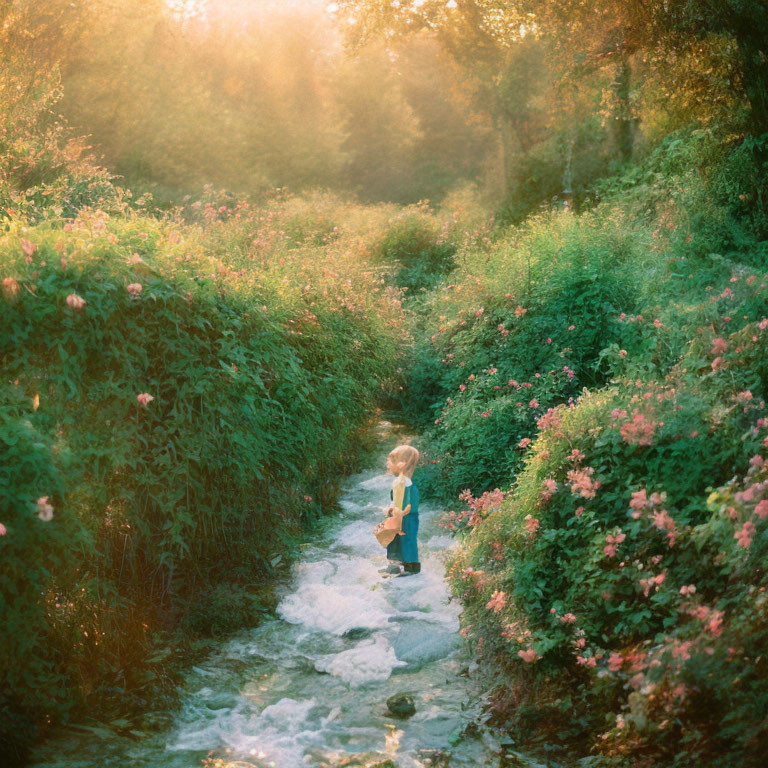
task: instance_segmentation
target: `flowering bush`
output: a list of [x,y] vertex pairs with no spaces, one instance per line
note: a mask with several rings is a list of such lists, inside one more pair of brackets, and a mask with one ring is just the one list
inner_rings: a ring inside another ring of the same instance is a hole
[[[404,333],[399,295],[347,242],[321,247],[263,232],[266,213],[236,202],[231,210],[186,225],[177,214],[162,220],[85,208],[76,218],[27,227],[19,222],[9,225],[0,239],[0,367],[4,373],[0,393],[0,535],[2,636],[0,640],[0,707],[5,725],[0,741],[20,736],[19,716],[30,722],[55,720],[82,697],[110,696],[112,681],[119,678],[126,698],[163,677],[153,659],[158,629],[177,626],[197,594],[225,582],[264,583],[300,527],[334,503],[336,481],[358,452],[360,431],[368,425],[382,389],[392,389]],[[212,611],[196,613],[186,624],[200,631],[216,616]]]
[[468,253],[447,284],[435,291],[427,303],[429,336],[422,339],[416,349],[409,385],[410,407],[418,414],[427,414],[429,439],[441,463],[432,488],[448,499],[468,485],[478,492],[491,489],[517,470],[524,454],[525,440],[533,437],[538,423],[552,406],[576,396],[583,386],[603,382],[612,369],[601,350],[618,341],[623,328],[616,320],[622,310],[634,308],[639,292],[636,275],[625,260],[635,252],[635,237],[626,235],[619,221],[597,230],[594,221],[555,214],[532,220],[519,234],[492,247],[490,255],[483,250]]
[[[740,252],[727,252],[734,242],[708,222],[702,244],[691,222],[700,220],[697,205],[718,213],[702,181],[687,167],[678,182],[631,189],[632,206],[647,205],[648,219],[629,223],[616,197],[578,219],[562,213],[513,234],[511,255],[498,246],[450,276],[456,283],[434,294],[432,326],[420,346],[424,372],[414,382],[414,403],[435,407],[430,433],[437,491],[450,494],[462,487],[465,506],[446,516],[445,525],[463,541],[449,564],[452,588],[465,604],[462,630],[487,666],[495,714],[519,736],[576,744],[594,765],[762,765],[768,710],[765,682],[768,523],[768,312],[768,275],[759,267],[761,247],[741,230]],[[590,285],[570,263],[566,269],[562,254],[578,253],[594,276]],[[575,292],[584,292],[585,317],[574,317]],[[497,504],[477,503],[493,487]],[[546,251],[547,236],[557,233],[557,249]]]

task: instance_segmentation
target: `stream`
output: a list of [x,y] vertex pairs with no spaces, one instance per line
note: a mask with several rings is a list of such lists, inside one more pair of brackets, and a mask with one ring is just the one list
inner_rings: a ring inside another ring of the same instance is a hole
[[[383,451],[374,469],[348,478],[340,500],[341,512],[318,539],[302,548],[302,554],[279,593],[278,618],[222,640],[204,661],[186,672],[181,692],[181,707],[170,715],[168,727],[135,739],[108,731],[69,730],[65,736],[48,740],[33,754],[35,768],[139,768],[200,768],[208,756],[222,759],[219,765],[235,768],[299,768],[383,763],[403,768],[449,765],[453,768],[499,766],[499,744],[486,729],[466,728],[480,711],[479,695],[466,671],[471,664],[458,634],[460,605],[450,601],[444,574],[445,554],[455,543],[437,524],[440,510],[425,503],[421,505],[419,539],[422,573],[404,578],[384,579],[377,570],[386,565],[385,553],[371,532],[389,498],[392,477],[383,473],[386,454],[396,441],[396,429],[384,422],[379,428]],[[386,698],[399,693],[411,694],[417,711],[409,719],[396,719],[387,712]]]

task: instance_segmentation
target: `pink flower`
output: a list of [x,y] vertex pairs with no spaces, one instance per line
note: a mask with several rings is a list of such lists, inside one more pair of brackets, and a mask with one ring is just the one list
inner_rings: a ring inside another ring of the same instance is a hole
[[722,357],[716,357],[713,361],[711,365],[712,370],[715,371],[725,368],[727,365]]
[[676,647],[672,649],[672,654],[674,658],[678,658],[683,661],[687,660],[691,658],[690,650],[693,645],[693,641],[683,641]]
[[466,390],[466,385],[462,384],[460,384],[459,387],[460,391],[462,391],[462,392]]
[[536,652],[533,648],[528,648],[530,649],[518,651],[518,656],[524,661],[528,663],[532,663],[538,658],[538,654]]
[[663,325],[661,321],[657,319],[656,318],[653,322],[653,324],[656,328],[660,328],[664,326]]
[[582,505],[575,510],[575,515],[577,518],[582,516],[585,510],[585,509]]
[[676,538],[677,533],[675,523],[673,519],[665,509],[653,512],[653,524],[658,530],[667,530],[667,537],[670,543],[670,546],[673,546]]
[[306,503],[311,503],[312,501],[312,496],[310,495],[305,495],[304,494],[303,499]]
[[714,355],[720,355],[727,351],[728,347],[728,342],[722,337],[718,337],[713,339],[711,352]]
[[69,294],[66,298],[66,302],[68,306],[77,311],[81,310],[86,303],[84,299],[76,294],[72,293],[74,294]]
[[137,296],[141,293],[143,289],[141,283],[131,283],[126,286],[128,292],[133,296]]
[[609,657],[608,662],[608,667],[611,672],[616,672],[622,667],[624,660],[623,656],[619,653],[615,652],[612,652]]
[[142,393],[137,395],[137,399],[140,405],[146,407],[150,402],[154,400],[153,396],[147,393]]
[[696,586],[692,584],[690,585],[685,585],[680,588],[680,594],[684,596],[688,596],[696,593]]
[[758,326],[760,330],[765,330],[768,326],[768,319],[764,317],[760,322]]
[[481,317],[484,313],[484,308],[482,307],[477,310],[476,311],[475,313],[477,317]]
[[490,416],[490,412],[488,411],[484,411],[481,415],[481,417],[486,418]]
[[707,628],[712,635],[716,636],[722,633],[723,611],[719,611],[713,610],[710,615],[709,619],[707,623]]
[[565,613],[560,619],[560,623],[573,624],[576,620],[576,616],[572,613]]
[[561,420],[560,416],[554,408],[549,408],[542,416],[538,418],[537,423],[539,430],[552,429],[557,429],[561,424]]
[[535,534],[539,527],[540,527],[540,523],[538,519],[534,518],[530,515],[526,515],[524,522],[526,531],[531,535]]
[[521,439],[518,445],[522,448],[525,448],[529,446],[531,442],[531,439],[527,437]]
[[632,498],[629,507],[634,510],[633,518],[638,519],[640,516],[642,511],[648,504],[647,493],[646,489],[640,489],[632,494]]
[[0,523],[0,537],[4,536],[7,534],[7,530],[4,524]]
[[19,284],[15,278],[11,277],[5,277],[2,282],[2,288],[3,294],[8,301],[15,299],[18,294],[20,289]]
[[620,428],[620,434],[626,443],[644,446],[648,446],[652,444],[655,430],[659,423],[650,420],[640,413],[635,411],[630,422],[625,422]]
[[623,349],[618,350],[618,354],[620,358],[626,358],[627,356],[627,351]]
[[524,315],[527,311],[527,309],[523,308],[524,307],[518,305],[515,310],[515,315],[516,317],[520,317]]
[[751,521],[747,521],[743,524],[742,528],[735,533],[734,537],[737,541],[737,545],[745,548],[749,548],[756,529],[754,525]]
[[577,656],[577,662],[578,664],[586,666],[593,669],[596,665],[596,657],[589,657]]
[[600,487],[600,483],[592,480],[594,470],[591,466],[583,469],[575,469],[567,472],[567,478],[571,486],[572,493],[583,498],[594,498],[596,494],[596,490]]
[[533,397],[533,399],[529,401],[529,406],[534,409],[539,407],[539,403],[537,399]]
[[575,324],[574,326],[573,324],[568,326],[568,331],[571,331],[575,329]]
[[609,534],[605,537],[606,545],[603,549],[604,553],[610,558],[614,557],[616,553],[616,546],[622,543],[626,538],[626,534],[619,532],[616,535]]
[[762,521],[768,517],[768,500],[763,499],[756,505],[754,512]]
[[26,255],[26,256],[31,258],[37,249],[37,246],[28,240],[24,239],[21,239],[20,243],[22,250]]
[[493,610],[497,614],[506,606],[506,594],[502,591],[495,590],[492,595],[490,600],[486,605],[486,609]]
[[53,518],[53,508],[49,501],[49,497],[46,496],[38,498],[37,503],[38,510],[37,515],[42,521],[47,522]]

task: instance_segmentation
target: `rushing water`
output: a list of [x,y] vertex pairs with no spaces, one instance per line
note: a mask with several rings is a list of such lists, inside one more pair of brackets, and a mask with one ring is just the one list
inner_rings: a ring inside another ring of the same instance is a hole
[[[478,704],[468,677],[460,673],[467,667],[458,632],[460,606],[450,601],[444,577],[444,556],[453,543],[437,525],[438,510],[423,503],[420,513],[420,550],[423,572],[406,578],[383,579],[377,570],[386,564],[384,551],[371,532],[388,500],[392,477],[382,474],[383,456],[378,469],[349,478],[340,502],[343,511],[321,539],[305,547],[288,583],[283,587],[277,619],[227,639],[204,662],[188,671],[183,687],[181,707],[165,730],[139,738],[83,732],[47,742],[35,755],[37,768],[117,767],[198,768],[211,751],[240,768],[294,768],[346,764],[352,754],[372,753],[368,759],[391,757],[399,768],[429,765],[436,758],[422,750],[449,750],[452,768],[499,766],[498,747],[490,733],[475,730],[462,735]],[[413,695],[417,712],[407,720],[396,720],[387,713],[386,698],[399,692]],[[382,425],[383,447],[391,446],[392,430]]]

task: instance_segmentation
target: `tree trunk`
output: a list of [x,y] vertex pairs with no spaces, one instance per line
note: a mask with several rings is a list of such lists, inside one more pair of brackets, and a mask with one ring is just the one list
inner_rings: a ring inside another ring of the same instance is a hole
[[742,39],[738,40],[744,91],[750,104],[753,127],[755,133],[760,134],[768,132],[768,50],[768,46],[764,42],[761,46],[759,37],[747,40]]
[[635,132],[635,118],[630,100],[632,71],[629,57],[626,52],[622,52],[614,82],[615,109],[614,116],[614,141],[619,158],[623,162],[627,162],[632,158]]

